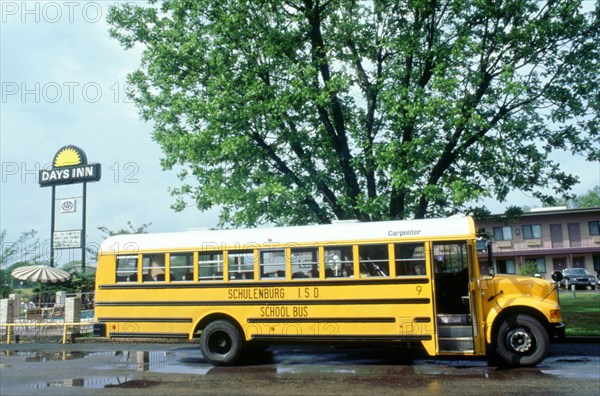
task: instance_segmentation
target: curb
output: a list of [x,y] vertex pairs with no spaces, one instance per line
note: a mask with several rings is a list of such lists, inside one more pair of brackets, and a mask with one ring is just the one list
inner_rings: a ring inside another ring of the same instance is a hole
[[195,344],[199,343],[199,339],[197,338],[191,340],[187,339],[177,338],[120,338],[98,337],[76,337],[73,341],[73,343],[83,344],[86,343],[102,343],[125,344],[138,344],[142,343],[165,344]]
[[566,336],[568,337],[561,338],[557,338],[553,340],[556,343],[596,343],[600,344],[600,337],[596,336]]

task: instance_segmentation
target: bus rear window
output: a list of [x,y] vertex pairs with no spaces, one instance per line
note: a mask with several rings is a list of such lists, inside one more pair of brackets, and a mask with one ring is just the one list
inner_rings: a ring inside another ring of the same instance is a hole
[[126,256],[117,256],[116,277],[116,283],[125,282],[137,282],[137,262],[138,258],[137,255],[130,255]]

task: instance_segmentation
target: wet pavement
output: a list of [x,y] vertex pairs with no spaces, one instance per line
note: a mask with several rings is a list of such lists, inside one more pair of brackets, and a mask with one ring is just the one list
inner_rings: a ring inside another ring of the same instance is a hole
[[196,344],[34,344],[2,345],[0,351],[0,395],[78,395],[82,393],[116,395],[215,394],[289,395],[326,394],[368,395],[383,394],[442,394],[446,395],[493,394],[557,394],[600,395],[600,344],[553,344],[551,354],[538,367],[506,370],[500,369],[484,359],[440,359],[423,356],[413,351],[385,348],[333,348],[326,346],[309,347],[281,346],[256,354],[240,367],[214,367],[204,361]]

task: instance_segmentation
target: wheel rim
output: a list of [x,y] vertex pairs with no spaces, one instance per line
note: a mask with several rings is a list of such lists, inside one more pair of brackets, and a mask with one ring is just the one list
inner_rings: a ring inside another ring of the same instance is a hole
[[216,332],[212,333],[208,341],[208,346],[211,353],[219,354],[223,355],[228,353],[232,347],[232,341],[230,336],[224,331],[218,331]]
[[534,350],[535,338],[533,334],[527,329],[523,327],[519,327],[508,331],[506,337],[506,342],[509,347],[517,353],[522,354],[526,354]]

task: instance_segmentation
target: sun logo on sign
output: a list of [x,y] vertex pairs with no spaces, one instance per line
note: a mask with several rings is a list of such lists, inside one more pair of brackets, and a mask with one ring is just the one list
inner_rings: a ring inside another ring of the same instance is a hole
[[82,163],[82,158],[79,151],[72,147],[68,146],[62,149],[56,154],[53,165],[55,167],[62,167],[69,166],[78,165]]

